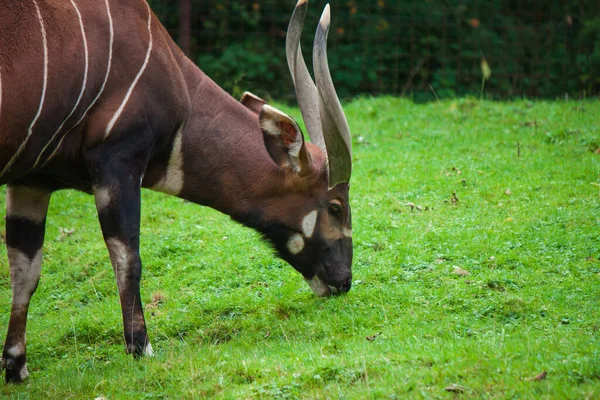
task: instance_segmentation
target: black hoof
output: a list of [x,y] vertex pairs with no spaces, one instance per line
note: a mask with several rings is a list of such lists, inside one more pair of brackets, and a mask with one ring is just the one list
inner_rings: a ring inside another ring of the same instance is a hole
[[148,337],[144,332],[139,334],[133,334],[133,341],[127,341],[126,346],[126,350],[127,354],[133,354],[134,358],[138,359],[146,355],[146,350],[149,343]]
[[26,363],[26,359],[25,354],[16,358],[2,358],[2,366],[5,370],[5,379],[6,383],[21,383],[28,377],[28,373],[25,365]]

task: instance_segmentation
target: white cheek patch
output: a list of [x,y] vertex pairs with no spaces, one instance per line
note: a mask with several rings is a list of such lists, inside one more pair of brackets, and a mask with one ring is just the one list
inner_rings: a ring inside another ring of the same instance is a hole
[[296,255],[300,253],[304,248],[304,239],[298,234],[294,234],[296,235],[291,236],[289,240],[288,239],[287,247],[291,254]]
[[352,230],[347,228],[343,228],[343,229],[342,233],[344,237],[351,238],[352,238]]
[[316,210],[312,211],[312,212],[305,216],[302,222],[302,229],[304,234],[307,238],[311,238],[314,232],[315,226],[316,226],[317,214],[318,214]]

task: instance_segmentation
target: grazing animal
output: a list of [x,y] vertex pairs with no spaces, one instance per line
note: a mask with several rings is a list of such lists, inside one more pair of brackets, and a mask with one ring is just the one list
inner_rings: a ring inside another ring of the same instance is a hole
[[126,351],[137,356],[153,353],[147,333],[140,296],[141,259],[139,254],[140,194],[142,187],[164,192],[223,212],[239,222],[260,232],[274,247],[278,255],[299,271],[318,297],[347,292],[351,287],[352,239],[349,182],[351,171],[351,141],[348,125],[331,80],[325,48],[330,21],[330,8],[326,6],[316,32],[313,55],[315,83],[308,72],[299,44],[308,0],[299,0],[290,21],[286,45],[287,58],[302,114],[312,143],[305,142],[299,126],[292,118],[247,92],[239,102],[230,97],[183,54],[143,0],[0,0],[0,185],[7,185],[6,239],[13,295],[10,319],[2,359],[7,382],[19,382],[28,376],[26,361],[26,323],[29,304],[40,277],[46,216],[51,193],[67,187],[93,194],[104,239],[116,277],[123,316]]

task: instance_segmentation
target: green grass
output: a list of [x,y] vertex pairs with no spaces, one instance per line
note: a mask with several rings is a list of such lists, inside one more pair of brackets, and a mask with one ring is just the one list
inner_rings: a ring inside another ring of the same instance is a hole
[[[16,398],[132,399],[136,398],[452,398],[446,387],[459,384],[469,398],[600,398],[600,188],[600,102],[483,102],[467,99],[418,106],[402,99],[360,99],[346,106],[354,138],[354,174],[352,180],[355,256],[353,289],[348,295],[329,299],[316,299],[297,272],[274,257],[256,234],[213,211],[156,193],[144,192],[142,237],[143,297],[151,340],[158,355],[138,362],[125,355],[117,291],[91,197],[70,190],[54,194],[51,204],[41,285],[33,299],[28,328],[29,379],[25,385],[0,385],[0,395]],[[0,330],[7,326],[10,306],[10,284],[5,249],[0,250]],[[546,380],[526,380],[548,370]],[[71,235],[61,234],[61,228],[75,229]],[[298,110],[285,109],[299,119]],[[459,275],[456,266],[470,275]]]

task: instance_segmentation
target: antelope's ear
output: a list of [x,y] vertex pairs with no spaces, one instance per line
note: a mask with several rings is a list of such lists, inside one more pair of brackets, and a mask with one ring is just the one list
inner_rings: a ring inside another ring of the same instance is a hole
[[310,155],[306,148],[301,130],[297,123],[289,116],[271,106],[265,104],[262,108],[259,117],[260,124],[262,129],[266,147],[270,155],[277,164],[283,168],[290,168],[295,172],[301,174],[307,171],[310,164]]
[[245,92],[242,96],[240,102],[247,108],[257,115],[260,115],[262,108],[266,103],[266,101],[255,95],[249,92]]

